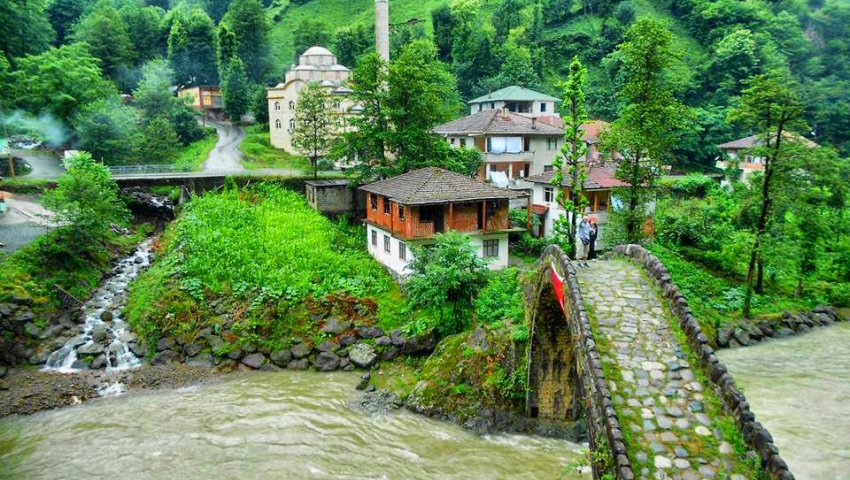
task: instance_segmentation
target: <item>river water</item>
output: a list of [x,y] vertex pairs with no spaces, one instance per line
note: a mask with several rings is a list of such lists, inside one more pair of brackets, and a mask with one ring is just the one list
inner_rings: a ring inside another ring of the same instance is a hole
[[353,388],[360,376],[352,373],[280,372],[260,372],[227,378],[221,382],[183,389],[141,392],[91,401],[83,405],[0,420],[0,478],[154,478],[205,479],[213,478],[354,479],[590,479],[589,475],[564,474],[567,465],[583,458],[583,447],[563,440],[514,435],[477,436],[449,423],[436,421],[404,411],[370,414],[352,405],[359,394]]
[[803,480],[850,480],[850,322],[817,329],[806,335],[765,342],[752,347],[720,351],[719,354],[744,392],[756,416],[771,432],[783,458],[797,478]]

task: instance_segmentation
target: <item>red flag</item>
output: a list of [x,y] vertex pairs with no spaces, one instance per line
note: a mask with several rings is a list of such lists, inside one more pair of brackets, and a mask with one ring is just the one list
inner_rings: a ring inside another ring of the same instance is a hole
[[561,307],[565,314],[564,280],[558,273],[555,267],[552,263],[550,269],[552,278],[552,282],[556,296]]

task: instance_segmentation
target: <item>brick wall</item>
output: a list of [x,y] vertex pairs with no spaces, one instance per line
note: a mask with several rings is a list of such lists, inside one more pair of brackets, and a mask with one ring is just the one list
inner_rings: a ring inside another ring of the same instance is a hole
[[[431,222],[424,223],[420,221],[420,210],[423,206],[401,206],[404,210],[404,219],[399,216],[399,204],[391,202],[390,214],[385,214],[384,205],[388,200],[382,196],[369,193],[366,197],[366,217],[368,221],[398,236],[405,238],[419,238],[431,236],[435,233],[435,223]],[[483,202],[453,203],[450,210],[449,204],[436,205],[427,207],[442,209],[444,232],[451,229],[463,232],[474,232],[479,230],[478,221]],[[508,202],[500,199],[495,213],[487,216],[486,229],[490,231],[508,229]],[[373,210],[371,200],[373,194],[377,201],[377,208]]]

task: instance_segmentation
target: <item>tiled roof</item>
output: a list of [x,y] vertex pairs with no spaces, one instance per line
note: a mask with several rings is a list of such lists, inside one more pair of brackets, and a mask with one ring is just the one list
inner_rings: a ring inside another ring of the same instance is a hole
[[[611,125],[607,122],[602,120],[593,120],[581,125],[580,129],[583,133],[583,140],[597,143],[601,132],[607,129]],[[563,129],[564,124],[563,120],[560,116],[552,115],[538,117],[538,121],[559,128]]]
[[488,94],[469,101],[468,103],[471,104],[494,101],[528,101],[543,100],[560,102],[561,99],[519,86],[509,86]]
[[532,204],[532,213],[538,215],[544,215],[549,209],[549,207],[545,205],[536,204]]
[[[756,135],[750,136],[717,145],[717,148],[723,150],[729,149],[731,150],[752,148],[762,144],[761,139]],[[782,137],[799,142],[808,147],[815,147],[819,145],[799,135],[789,132],[785,132]]]
[[526,193],[495,187],[470,177],[432,166],[412,171],[384,180],[361,186],[361,190],[387,197],[392,201],[405,205],[430,204],[483,200],[506,199],[524,197]]
[[[611,170],[606,167],[596,166],[589,168],[587,178],[584,183],[584,190],[593,190],[608,189],[628,186],[628,184],[616,178]],[[555,171],[548,171],[539,175],[528,177],[526,180],[533,183],[542,183],[549,184],[555,175]],[[566,174],[564,180],[560,185],[564,187],[571,187],[571,179]]]
[[563,135],[563,129],[538,121],[533,121],[528,117],[510,112],[504,112],[499,109],[491,109],[469,115],[433,128],[432,132],[445,135],[455,134],[472,135],[492,134],[541,135],[559,136]]

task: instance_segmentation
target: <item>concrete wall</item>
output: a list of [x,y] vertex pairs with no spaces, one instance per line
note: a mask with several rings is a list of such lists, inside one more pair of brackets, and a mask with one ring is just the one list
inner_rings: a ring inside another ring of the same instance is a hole
[[795,478],[780,455],[769,431],[755,419],[755,415],[750,409],[744,393],[738,389],[733,378],[723,363],[718,359],[690,308],[688,302],[671,279],[668,271],[656,257],[639,245],[618,245],[613,252],[631,258],[635,263],[644,268],[659,287],[663,296],[667,301],[672,313],[679,323],[687,338],[688,343],[698,358],[710,384],[717,392],[724,403],[725,408],[735,419],[749,447],[755,451],[761,458],[762,465],[772,479],[791,480]]
[[[535,116],[558,115],[554,101],[547,100],[528,102],[517,102],[522,103],[529,107],[527,112],[514,112],[516,113],[530,117]],[[479,103],[470,105],[470,114],[472,114],[492,109],[501,109],[506,106],[507,103],[518,103],[516,102],[507,102],[500,100],[496,101]],[[545,104],[545,107],[541,106]]]
[[337,214],[350,212],[354,212],[355,208],[355,196],[353,187],[345,185],[312,185],[308,183],[305,186],[305,195],[309,204],[318,211],[329,214]]

